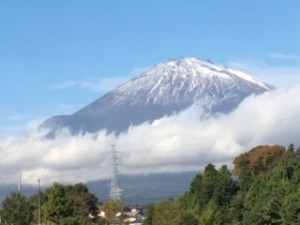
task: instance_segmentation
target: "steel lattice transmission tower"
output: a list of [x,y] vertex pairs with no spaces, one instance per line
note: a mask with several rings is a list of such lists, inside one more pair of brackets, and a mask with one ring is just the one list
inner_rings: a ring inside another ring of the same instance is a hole
[[111,200],[117,201],[121,201],[121,195],[122,189],[119,188],[118,175],[118,161],[119,159],[117,155],[118,153],[115,148],[115,145],[111,145],[111,149],[110,151],[112,159],[112,174],[110,186],[110,194],[109,196]]

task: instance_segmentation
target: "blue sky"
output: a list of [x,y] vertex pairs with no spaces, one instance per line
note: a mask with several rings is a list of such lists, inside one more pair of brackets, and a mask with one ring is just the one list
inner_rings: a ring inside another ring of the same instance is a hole
[[[18,174],[21,170],[24,182],[36,184],[37,178],[49,183],[56,181],[76,182],[103,178],[109,175],[106,155],[111,143],[115,143],[123,159],[121,171],[126,174],[157,172],[174,172],[199,169],[209,162],[217,164],[231,162],[232,158],[256,145],[265,144],[281,144],[285,146],[292,143],[299,147],[300,107],[300,28],[300,2],[296,0],[283,1],[275,0],[250,0],[246,1],[236,0],[109,0],[28,0],[24,1],[10,0],[1,0],[0,5],[0,171],[4,182],[16,182],[19,178]],[[197,120],[197,111],[192,108],[185,112],[161,119],[154,124],[142,124],[117,137],[101,131],[95,135],[72,136],[62,130],[55,139],[44,139],[43,132],[32,129],[50,116],[73,113],[100,97],[108,91],[157,63],[181,57],[195,57],[201,59],[210,59],[216,63],[242,70],[280,88],[276,91],[248,98],[232,113],[204,121]]]
[[137,75],[141,71],[159,62],[181,57],[196,57],[200,59],[209,59],[219,64],[225,64],[243,70],[279,87],[291,86],[300,82],[300,51],[299,47],[300,33],[299,25],[300,19],[300,2],[295,0],[285,1],[274,0],[228,1],[215,0],[207,1],[159,0],[145,1],[139,0],[123,1],[117,0],[89,1],[64,0],[22,1],[10,0],[0,2],[0,136],[24,129],[30,121],[41,120],[53,115],[71,113],[88,104],[119,84]]

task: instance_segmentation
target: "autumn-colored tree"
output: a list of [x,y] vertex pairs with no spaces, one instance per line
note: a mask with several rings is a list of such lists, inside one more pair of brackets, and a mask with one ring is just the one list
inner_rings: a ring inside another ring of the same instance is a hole
[[233,173],[237,176],[241,177],[245,173],[249,172],[250,171],[252,176],[254,177],[258,177],[264,175],[266,175],[270,170],[276,166],[285,152],[285,148],[282,146],[277,145],[273,146],[269,146],[268,145],[264,146],[260,146],[253,148],[248,152],[242,154],[234,159],[233,163],[234,165],[234,169]]
[[106,221],[111,223],[114,222],[119,222],[120,220],[118,213],[122,212],[122,211],[124,208],[124,206],[121,201],[113,200],[107,200],[103,205],[99,207],[99,211],[103,211],[105,214],[105,219]]

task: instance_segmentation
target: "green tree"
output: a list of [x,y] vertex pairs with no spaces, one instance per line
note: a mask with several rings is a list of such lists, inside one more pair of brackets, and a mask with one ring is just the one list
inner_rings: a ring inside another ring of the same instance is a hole
[[230,206],[228,206],[228,216],[231,220],[233,225],[234,224],[239,224],[242,222],[245,209],[244,202],[245,197],[245,193],[243,191],[239,191],[233,198],[231,202]]
[[6,197],[2,204],[2,208],[1,212],[2,220],[4,224],[29,225],[32,221],[33,216],[32,215],[32,208],[25,196],[24,196],[19,192],[14,192],[9,195],[11,196]]
[[73,212],[72,206],[70,202],[67,197],[65,188],[62,184],[55,183],[48,191],[47,193],[48,197],[48,201],[45,206],[45,209],[46,219],[57,224],[60,224],[60,221],[68,217],[72,216]]
[[287,151],[291,151],[294,152],[295,151],[294,146],[295,145],[291,143],[288,148]]
[[40,197],[41,214],[41,221],[43,224],[44,213],[44,209],[46,202],[47,204],[48,199],[47,194],[45,192],[41,192],[34,195],[30,196],[28,200],[31,206],[32,206],[33,212],[33,222],[38,223],[39,221],[39,199]]
[[92,225],[93,223],[89,220],[87,219],[89,218],[84,218],[80,216],[73,216],[71,217],[67,217],[60,219],[59,225]]
[[299,191],[296,192],[291,194],[285,198],[283,202],[282,213],[283,221],[283,225],[299,225],[300,223],[300,195]]
[[199,225],[198,215],[195,212],[187,210],[183,210],[185,211],[182,211],[181,220],[181,225]]
[[250,170],[246,168],[243,168],[240,174],[239,181],[239,187],[242,191],[246,192],[250,187],[254,180],[253,181],[253,177]]
[[179,202],[177,201],[170,200],[168,201],[161,202],[156,205],[155,204],[154,213],[154,217],[152,221],[152,225],[182,225],[184,224],[182,220],[182,208]]
[[143,225],[153,225],[154,213],[154,205],[150,205],[148,209],[148,210],[145,221],[144,220]]
[[199,186],[192,188],[196,190],[195,192],[199,206],[199,210],[201,211],[205,208],[207,204],[211,199],[214,195],[216,187],[216,185],[218,177],[218,172],[212,164],[208,164],[205,168],[205,169],[202,176],[199,178],[201,178],[200,182],[195,183]]
[[203,225],[224,225],[226,220],[225,217],[225,216],[218,204],[213,200],[211,200],[203,212],[200,218],[200,224]]
[[213,198],[219,206],[228,206],[232,199],[232,198],[236,193],[238,189],[236,182],[234,182],[231,176],[231,174],[226,165],[223,165],[218,172],[218,176],[216,180],[214,193]]
[[94,215],[92,216],[97,216],[97,205],[98,199],[96,195],[89,192],[89,190],[86,185],[82,183],[78,183],[74,185],[70,185],[66,186],[66,194],[70,203],[71,203],[73,210],[72,210],[74,215],[78,216],[82,216],[85,218],[90,214]]
[[211,163],[207,165],[202,174],[198,174],[191,183],[189,191],[180,197],[178,208],[175,203],[169,202],[164,202],[156,204],[150,218],[145,225],[169,224],[169,220],[174,225],[189,224],[214,225],[300,225],[300,147],[295,152],[293,144],[287,150],[281,146],[258,146],[239,156],[234,160],[235,172],[237,176],[237,180],[233,180],[230,172],[226,166],[222,166],[218,171]]
[[281,202],[279,198],[275,197],[273,197],[264,205],[262,207],[262,216],[264,223],[265,224],[274,225],[278,225],[282,224],[282,220],[280,212],[281,206]]

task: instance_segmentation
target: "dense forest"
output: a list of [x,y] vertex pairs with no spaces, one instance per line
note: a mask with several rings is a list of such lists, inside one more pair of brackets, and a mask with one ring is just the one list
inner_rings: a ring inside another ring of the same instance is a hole
[[189,191],[176,200],[169,200],[155,204],[150,208],[149,213],[144,225],[254,225],[293,225],[300,224],[300,148],[295,150],[292,143],[287,149],[281,146],[260,146],[256,147],[234,159],[234,168],[231,173],[225,165],[217,170],[213,164],[208,164],[202,173],[197,175],[191,183]]
[[[225,164],[218,169],[212,164],[208,164],[203,171],[192,180],[189,190],[177,199],[164,201],[148,206],[144,225],[272,225],[293,225],[300,224],[300,148],[295,149],[292,144],[287,148],[280,146],[258,146],[234,158],[232,172]],[[125,206],[120,202],[108,201],[100,205],[97,196],[89,191],[85,184],[65,185],[57,183],[45,191],[29,197],[24,196],[18,192],[13,192],[3,200],[1,211],[1,224],[8,224],[22,225],[37,224],[80,225],[105,224],[110,221],[114,221],[116,213],[124,210]],[[106,212],[106,218],[101,218],[97,215],[102,211]]]
[[93,219],[89,218],[97,213],[98,207],[98,200],[97,196],[89,192],[88,188],[84,184],[80,183],[73,185],[64,185],[56,183],[45,192],[41,192],[29,197],[24,196],[19,192],[14,192],[9,196],[6,197],[2,204],[1,215],[2,223],[5,224],[26,225],[33,224],[58,224],[65,225],[70,224],[77,225],[93,224]]

